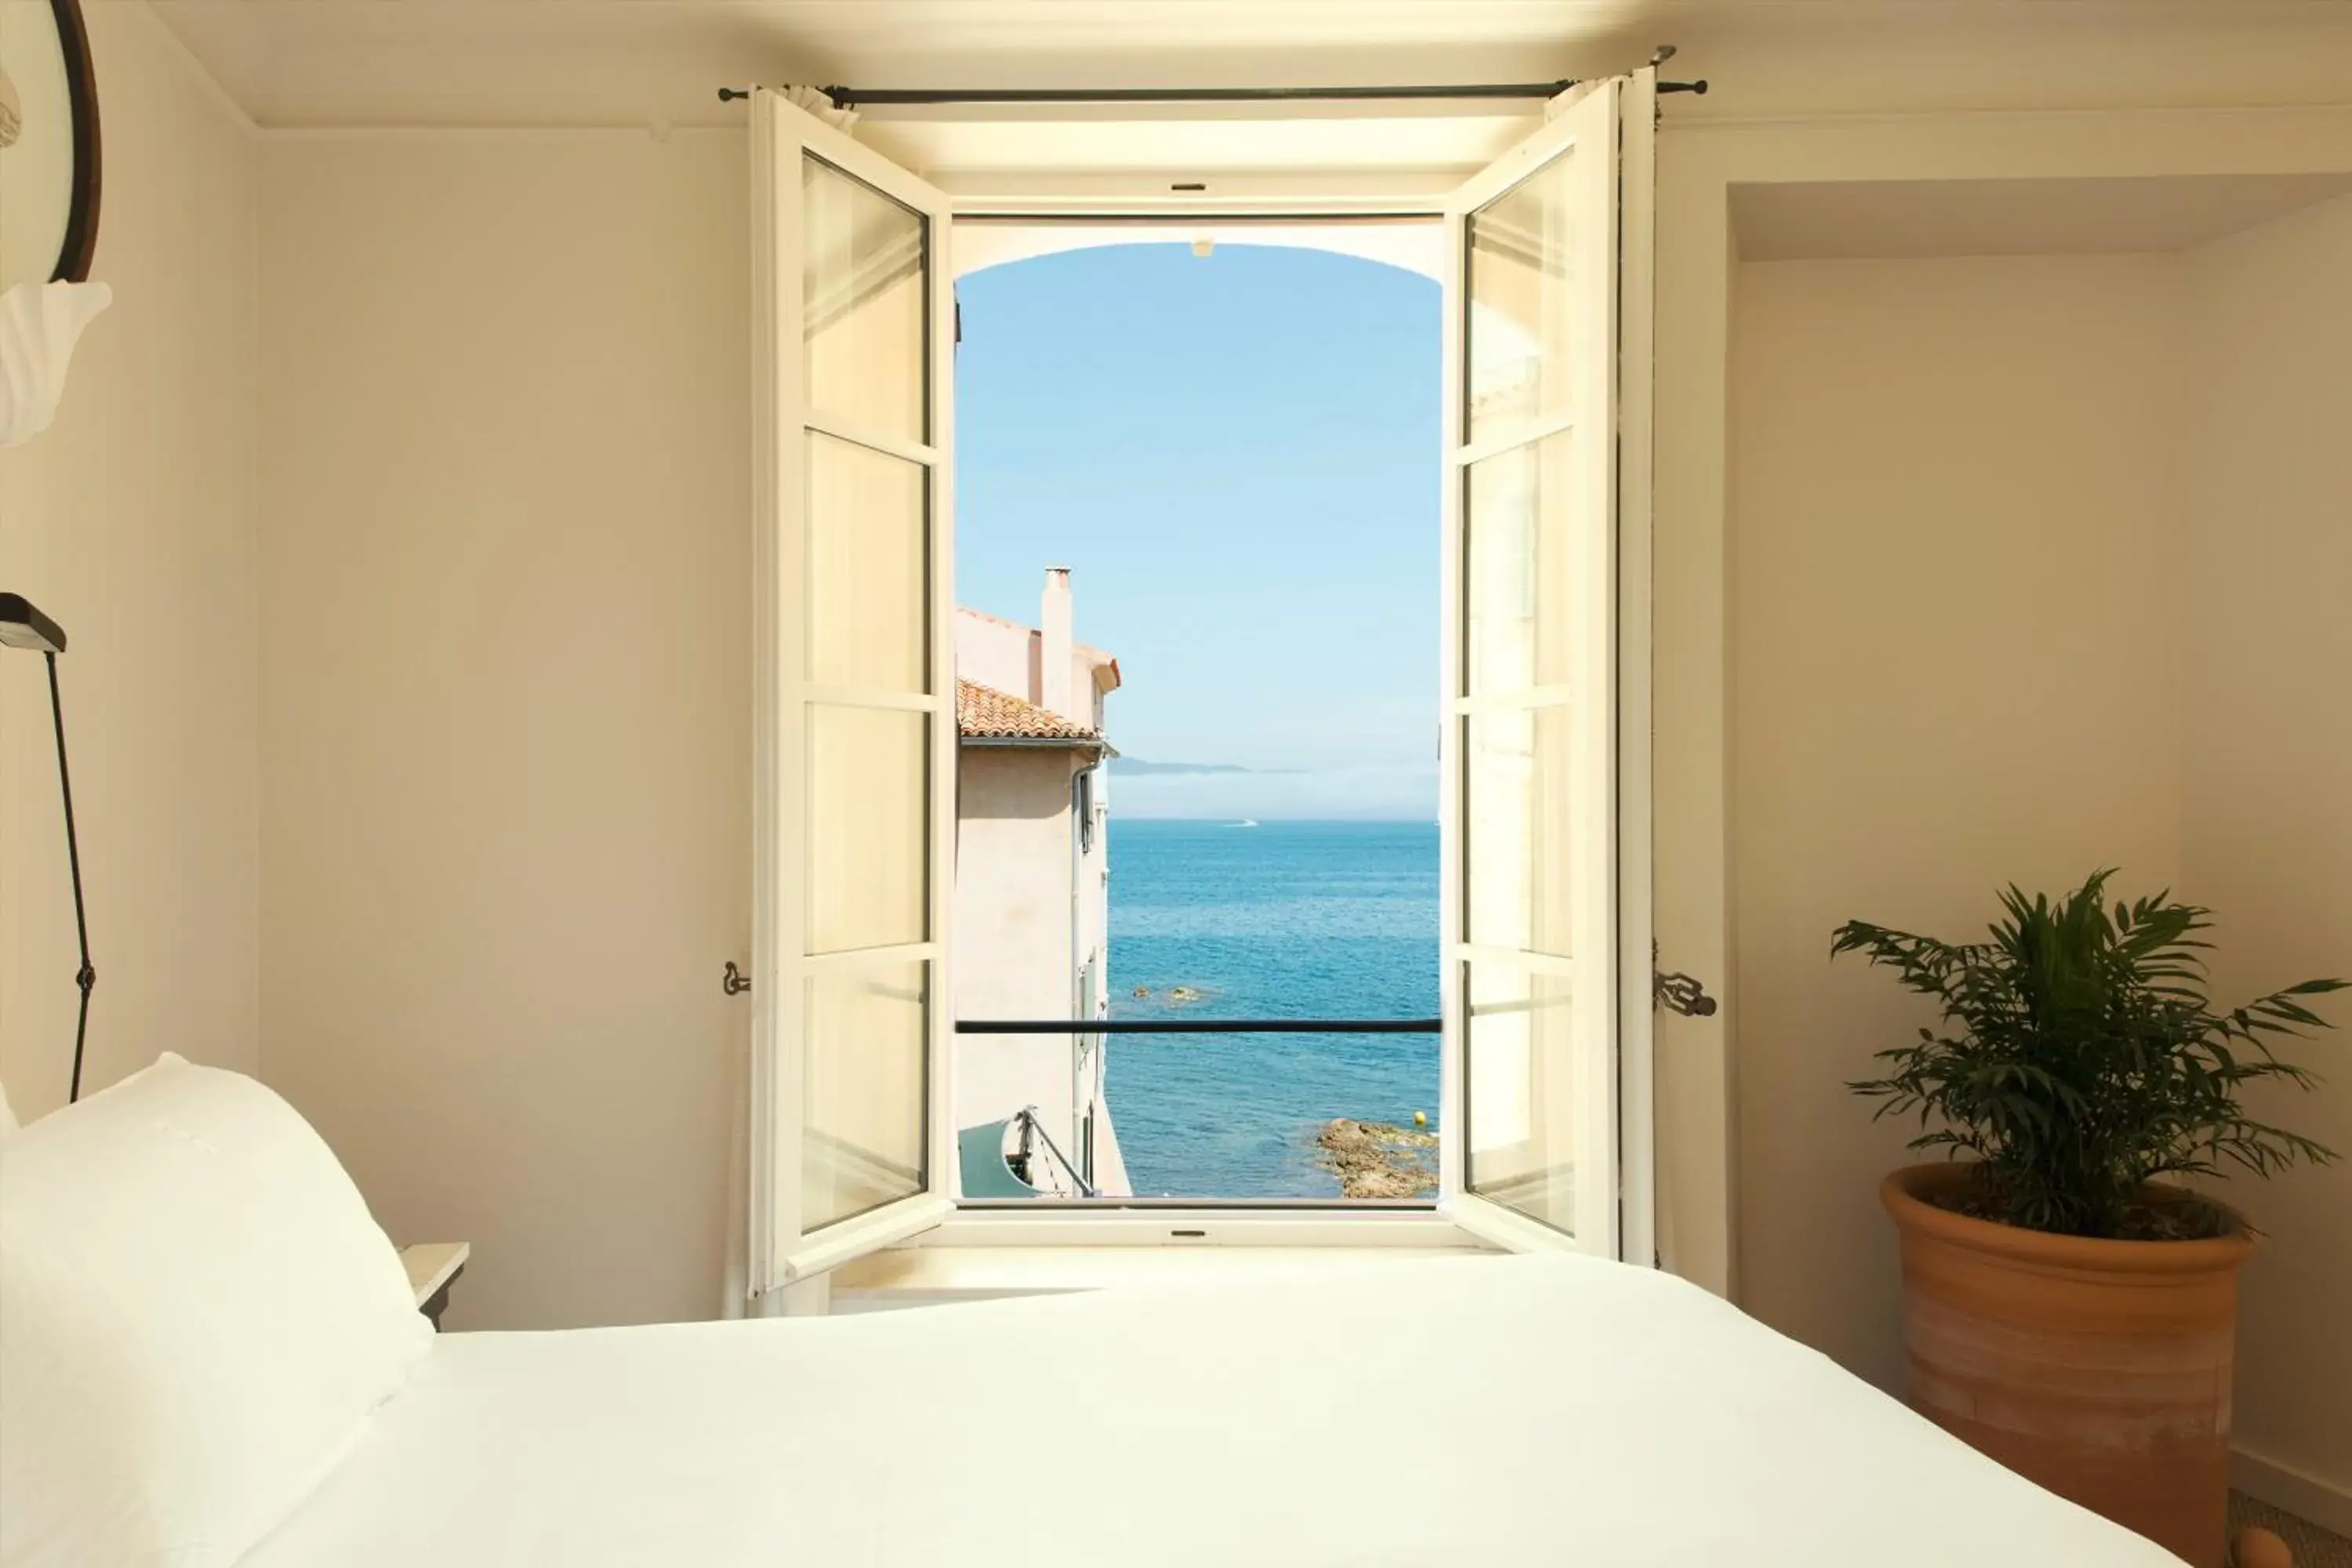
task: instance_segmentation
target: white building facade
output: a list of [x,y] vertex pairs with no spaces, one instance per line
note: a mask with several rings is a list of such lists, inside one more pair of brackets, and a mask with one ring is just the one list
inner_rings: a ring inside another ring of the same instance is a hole
[[[1121,682],[1116,659],[1074,640],[1074,602],[1066,568],[1047,571],[1036,628],[960,607],[954,618],[960,741],[953,952],[958,1020],[1080,1020],[1108,1016],[1108,862],[1106,699]],[[1125,1195],[1129,1189],[1105,1095],[1103,1036],[1077,1032],[958,1036],[954,1083],[965,1196],[1023,1196],[996,1159],[1009,1154],[1012,1173],[1042,1194]]]

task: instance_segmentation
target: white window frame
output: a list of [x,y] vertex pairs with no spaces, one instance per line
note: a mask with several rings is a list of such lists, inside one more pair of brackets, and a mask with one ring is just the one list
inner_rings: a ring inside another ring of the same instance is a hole
[[[1612,1239],[1613,1255],[1646,1265],[1655,1263],[1652,1116],[1650,805],[1650,396],[1654,68],[1608,82],[1629,125],[1638,117],[1642,134],[1627,136],[1622,158],[1619,389],[1626,414],[1619,430],[1617,780],[1620,843],[1614,895],[1619,922],[1615,1080],[1618,1214]],[[942,1198],[916,1225],[877,1226],[889,1239],[845,1236],[780,1284],[889,1244],[929,1247],[1557,1247],[1559,1233],[1487,1204],[1468,1226],[1455,1203],[1462,1153],[1457,1067],[1460,1020],[1453,1009],[1454,960],[1444,952],[1448,1028],[1442,1057],[1441,1154],[1456,1164],[1438,1204],[1416,1208],[1354,1208],[1324,1204],[1192,1205],[1038,1203],[1019,1207],[960,1205]],[[1213,192],[1175,192],[1162,173],[1004,172],[940,179],[945,221],[934,221],[934,321],[954,321],[950,227],[956,220],[1315,220],[1409,217],[1443,221],[1463,178],[1423,170],[1260,173],[1217,179]],[[952,990],[941,942],[935,1018],[931,1142],[935,1186],[953,1184]],[[908,175],[872,151],[821,126],[828,160],[887,191]],[[942,510],[937,563],[943,574],[940,605],[952,606],[952,512]],[[953,386],[953,332],[934,332],[934,376]],[[933,801],[946,815],[933,845],[953,845],[952,776]],[[1528,155],[1525,142],[1475,177],[1501,188],[1518,176],[1494,174]],[[1460,303],[1450,283],[1443,304],[1452,331]],[[772,1102],[755,1081],[754,1107]],[[766,1131],[754,1114],[755,1150]],[[1453,888],[1450,847],[1442,872]],[[1447,610],[1449,660],[1454,611]],[[1449,472],[1448,517],[1456,507]]]
[[[1462,831],[1447,833],[1442,856],[1444,1065],[1440,1212],[1480,1237],[1512,1250],[1570,1249],[1654,1265],[1652,1080],[1653,1009],[1650,752],[1652,683],[1650,619],[1653,202],[1655,69],[1582,84],[1553,100],[1545,125],[1457,188],[1447,202],[1444,509],[1445,725],[1441,749],[1441,821],[1460,822],[1462,721],[1472,714],[1543,696],[1542,691],[1485,699],[1466,695],[1461,680],[1465,482],[1477,461],[1588,421],[1580,408],[1473,442],[1465,428],[1469,216],[1571,151],[1580,160],[1577,175],[1608,188],[1614,231],[1611,332],[1618,350],[1595,370],[1591,403],[1605,411],[1604,471],[1596,478],[1615,531],[1609,541],[1611,752],[1606,781],[1610,876],[1599,907],[1609,913],[1610,942],[1598,965],[1526,953],[1486,953],[1466,939]],[[1484,958],[1531,972],[1579,976],[1595,968],[1608,978],[1604,988],[1575,987],[1576,1028],[1614,1043],[1578,1062],[1579,1159],[1611,1173],[1608,1193],[1579,1189],[1573,1237],[1468,1190],[1465,964]]]
[[[754,472],[754,837],[749,1283],[755,1311],[785,1310],[784,1292],[844,1263],[936,1226],[953,1213],[952,984],[947,932],[953,883],[956,733],[952,643],[954,302],[950,250],[951,204],[942,193],[769,89],[753,93],[751,150]],[[930,717],[927,941],[822,958],[807,956],[806,704],[830,693],[803,679],[808,529],[804,432],[811,429],[923,464],[929,468],[929,694],[920,699],[856,692],[858,701],[921,710]],[[849,427],[808,407],[803,391],[801,160],[810,153],[927,217],[929,441],[918,443]],[[802,1225],[805,995],[810,971],[828,962],[921,961],[929,965],[925,1187],[914,1194],[812,1231]]]

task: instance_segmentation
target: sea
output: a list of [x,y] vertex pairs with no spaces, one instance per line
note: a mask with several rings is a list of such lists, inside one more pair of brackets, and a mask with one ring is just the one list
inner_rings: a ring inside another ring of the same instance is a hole
[[[1114,1018],[1433,1017],[1439,1010],[1439,837],[1434,823],[1122,819],[1109,823],[1109,987]],[[1335,1117],[1408,1125],[1420,1110],[1434,1130],[1438,1113],[1440,1042],[1434,1035],[1174,1035],[1107,1036],[1107,1093],[1118,1143],[1136,1194],[1205,1198],[1328,1198],[1339,1196],[1339,1180],[1317,1162],[1316,1132]]]

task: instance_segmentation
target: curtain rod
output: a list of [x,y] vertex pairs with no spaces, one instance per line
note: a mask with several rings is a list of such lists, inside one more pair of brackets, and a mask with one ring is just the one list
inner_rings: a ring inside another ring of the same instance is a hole
[[1576,85],[1572,79],[1541,82],[1391,86],[1024,89],[893,89],[830,86],[820,89],[840,108],[888,105],[973,104],[1098,103],[1415,100],[1458,99],[1549,99]]
[[[1192,103],[1330,100],[1349,101],[1549,99],[1577,85],[1575,78],[1545,82],[1368,87],[993,89],[866,89],[835,85],[816,89],[840,109],[892,105],[1111,103]],[[1658,92],[1706,93],[1709,85],[1703,79],[1686,82],[1658,82]],[[720,88],[718,96],[724,102],[749,98],[750,89]]]
[[[892,105],[1205,102],[1481,99],[1548,99],[1576,85],[1572,79],[1548,82],[1400,86],[1233,88],[937,89],[869,89],[829,84],[816,89],[840,109]],[[748,89],[722,88],[719,96],[725,101],[750,96]]]

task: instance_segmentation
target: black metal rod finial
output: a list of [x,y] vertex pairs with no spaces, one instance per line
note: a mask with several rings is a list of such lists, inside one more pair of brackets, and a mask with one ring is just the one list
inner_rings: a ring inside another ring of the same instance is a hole
[[743,100],[747,100],[752,96],[752,89],[721,87],[718,91],[718,98],[722,103]]

